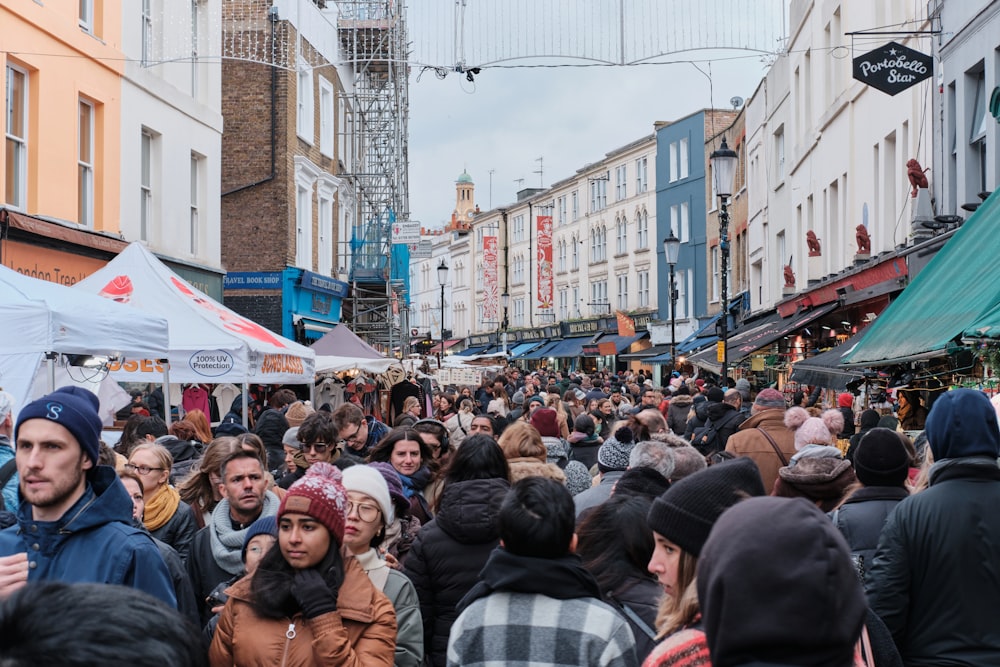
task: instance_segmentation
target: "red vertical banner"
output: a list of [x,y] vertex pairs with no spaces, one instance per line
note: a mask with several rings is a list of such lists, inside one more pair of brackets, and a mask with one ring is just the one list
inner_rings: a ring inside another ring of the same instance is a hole
[[484,282],[483,315],[484,322],[495,324],[499,322],[498,305],[499,301],[498,284],[498,236],[484,236],[483,241]]
[[552,215],[537,216],[537,242],[538,287],[537,292],[538,306],[541,310],[553,308],[554,294],[553,264]]

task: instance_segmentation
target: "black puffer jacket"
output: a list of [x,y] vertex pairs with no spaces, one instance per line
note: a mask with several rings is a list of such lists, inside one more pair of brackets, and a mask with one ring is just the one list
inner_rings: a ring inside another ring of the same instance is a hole
[[268,470],[277,470],[284,463],[284,452],[282,439],[289,426],[288,422],[283,413],[272,408],[267,408],[259,415],[253,432],[260,437],[264,444],[267,451],[268,463]]
[[730,436],[738,431],[740,425],[744,420],[741,412],[733,405],[726,403],[711,403],[710,401],[705,409],[705,413],[708,418],[716,428],[718,434],[717,449],[723,451]]
[[889,514],[909,493],[904,487],[866,487],[858,490],[849,497],[841,506],[830,513],[831,518],[846,540],[851,550],[851,556],[863,582],[868,569],[872,564],[881,531]]
[[659,642],[655,639],[656,618],[660,600],[663,594],[662,588],[651,576],[642,578],[628,578],[615,591],[605,594],[604,600],[618,610],[628,623],[632,630],[636,645],[636,652],[640,661],[644,661]]
[[498,515],[503,499],[510,487],[506,479],[488,479],[453,483],[445,487],[436,517],[421,529],[404,563],[404,572],[415,586],[420,602],[424,628],[424,649],[432,665],[441,666],[446,664],[447,647],[450,629],[458,615],[456,605],[475,584],[490,554],[499,542]]

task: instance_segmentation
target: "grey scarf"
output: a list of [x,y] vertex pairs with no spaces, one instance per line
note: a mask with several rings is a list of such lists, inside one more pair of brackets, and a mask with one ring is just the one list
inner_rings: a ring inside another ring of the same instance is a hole
[[[237,530],[233,529],[230,517],[230,505],[227,499],[222,499],[212,513],[210,536],[212,553],[215,561],[221,568],[230,574],[237,575],[243,573],[242,550],[247,529]],[[276,515],[280,504],[278,497],[272,491],[266,491],[264,498],[263,506],[260,517]]]

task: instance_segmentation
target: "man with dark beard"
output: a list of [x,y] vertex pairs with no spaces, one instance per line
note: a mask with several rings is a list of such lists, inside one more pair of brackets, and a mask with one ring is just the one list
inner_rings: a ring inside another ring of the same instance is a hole
[[15,452],[22,500],[17,513],[17,524],[0,532],[0,598],[4,598],[30,581],[47,580],[117,584],[140,589],[176,608],[176,602],[169,572],[150,536],[132,526],[132,501],[113,468],[97,464],[102,423],[98,415],[99,400],[92,392],[77,386],[64,387],[25,406],[14,432]]

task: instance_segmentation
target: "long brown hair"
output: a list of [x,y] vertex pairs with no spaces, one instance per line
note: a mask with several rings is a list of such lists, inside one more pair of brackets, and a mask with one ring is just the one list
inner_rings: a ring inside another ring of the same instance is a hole
[[195,510],[196,519],[201,519],[201,514],[210,512],[214,509],[218,502],[215,497],[217,489],[211,480],[211,474],[220,474],[220,466],[227,456],[242,447],[241,443],[234,437],[223,436],[212,440],[207,446],[199,463],[177,487],[181,499]]

